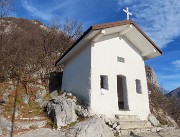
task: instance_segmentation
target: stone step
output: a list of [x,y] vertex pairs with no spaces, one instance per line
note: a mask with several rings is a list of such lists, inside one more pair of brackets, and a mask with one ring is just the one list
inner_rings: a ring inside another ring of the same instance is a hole
[[121,121],[116,124],[120,126],[118,127],[121,129],[134,129],[141,128],[139,129],[147,128],[151,128],[152,126],[150,122],[146,121]]
[[115,115],[115,118],[119,121],[140,121],[139,117],[136,115],[121,115],[117,114],[119,115]]
[[122,129],[118,131],[119,133],[119,135],[124,136],[122,135],[128,136],[134,134],[142,133],[153,132],[158,132],[164,128],[158,127],[151,127],[149,128],[143,128],[129,129]]

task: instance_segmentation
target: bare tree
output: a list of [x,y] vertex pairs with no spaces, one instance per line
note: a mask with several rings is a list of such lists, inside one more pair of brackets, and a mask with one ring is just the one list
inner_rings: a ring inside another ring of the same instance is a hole
[[[3,23],[2,27],[0,43],[1,44],[0,49],[0,77],[2,81],[8,78],[12,78],[17,77],[27,90],[27,83],[31,81],[31,76],[36,72],[43,69],[47,75],[48,80],[49,73],[56,70],[61,69],[61,67],[54,65],[55,61],[71,46],[74,40],[71,36],[71,32],[70,28],[75,30],[77,32],[72,31],[72,36],[76,37],[77,33],[79,37],[82,31],[78,24],[76,28],[71,28],[73,25],[64,23],[68,31],[68,35],[59,29],[55,26],[49,27],[40,27],[36,25],[42,25],[40,22],[39,24],[31,22],[23,19],[7,18],[3,18],[5,25]],[[6,23],[6,21],[12,21],[14,25]],[[11,28],[7,31],[4,31],[6,27]]]
[[62,25],[62,29],[65,34],[70,38],[74,40],[76,40],[82,35],[83,31],[82,30],[83,26],[82,23],[79,22],[75,19],[66,18],[64,24]]

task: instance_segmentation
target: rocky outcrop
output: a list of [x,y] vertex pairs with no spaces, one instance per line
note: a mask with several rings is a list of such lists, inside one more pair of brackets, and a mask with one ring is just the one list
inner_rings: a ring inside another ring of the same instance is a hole
[[44,98],[44,97],[47,93],[46,89],[44,88],[45,89],[41,89],[37,91],[35,96],[36,96],[35,102],[36,102],[42,107],[43,106]]
[[45,107],[45,108],[48,114],[52,120],[58,127],[65,126],[73,122],[77,121],[77,117],[78,118],[75,112],[76,105],[75,102],[74,102],[70,99],[66,99],[66,98],[62,96],[59,96],[52,98],[47,104]]
[[146,77],[148,82],[152,84],[158,85],[158,84],[155,72],[154,72],[153,68],[149,67],[151,66],[146,65],[145,67],[146,73]]
[[103,119],[96,117],[92,117],[94,118],[89,118],[88,120],[81,122],[77,124],[73,127],[68,130],[65,134],[66,137],[114,137],[114,135],[112,131],[105,123]]
[[46,110],[49,116],[56,125],[60,128],[62,126],[66,126],[73,122],[77,121],[78,117],[81,119],[82,118],[88,118],[90,115],[88,109],[81,106],[77,104],[77,99],[76,97],[71,94],[73,93],[68,93],[64,92],[63,94],[62,92],[60,96],[55,96],[50,100],[49,100],[45,106],[45,110]]

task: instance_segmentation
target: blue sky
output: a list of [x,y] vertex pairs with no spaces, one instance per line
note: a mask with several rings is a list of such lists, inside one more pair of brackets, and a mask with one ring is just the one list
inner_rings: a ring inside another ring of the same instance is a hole
[[15,6],[15,12],[11,13],[11,16],[30,19],[37,19],[43,22],[44,24],[49,25],[54,21],[58,22],[62,22],[67,17],[74,18],[83,23],[85,31],[90,25],[115,21],[125,20],[126,16],[122,9],[128,6],[133,15],[131,18],[162,50],[165,53],[161,56],[145,62],[147,64],[153,67],[157,75],[159,84],[169,91],[178,87],[180,87],[180,28],[179,24],[180,20],[180,0],[130,0],[67,0],[14,0]]

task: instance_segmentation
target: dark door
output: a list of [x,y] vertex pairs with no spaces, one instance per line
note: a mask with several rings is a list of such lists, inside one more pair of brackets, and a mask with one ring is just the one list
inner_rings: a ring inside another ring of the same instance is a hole
[[123,80],[124,80],[122,76],[117,76],[117,89],[118,101],[118,105],[119,109],[124,109],[124,93]]

